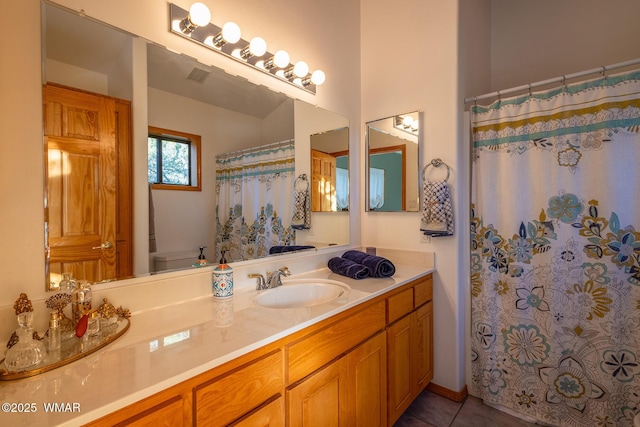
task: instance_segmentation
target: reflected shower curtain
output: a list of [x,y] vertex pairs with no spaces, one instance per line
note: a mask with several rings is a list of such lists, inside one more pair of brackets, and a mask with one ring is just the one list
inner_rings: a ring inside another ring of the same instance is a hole
[[640,72],[630,72],[522,97],[498,101],[486,107],[472,107],[472,130],[474,151],[471,272],[472,312],[472,392],[486,402],[547,424],[563,426],[631,426],[634,415],[640,410],[640,213]]
[[269,249],[275,245],[288,245],[294,243],[295,234],[291,226],[291,219],[293,215],[293,188],[295,167],[294,154],[294,142],[291,140],[218,156],[216,160],[217,230],[216,260],[220,259],[222,250],[227,251],[225,255],[228,262],[259,258],[269,254]]

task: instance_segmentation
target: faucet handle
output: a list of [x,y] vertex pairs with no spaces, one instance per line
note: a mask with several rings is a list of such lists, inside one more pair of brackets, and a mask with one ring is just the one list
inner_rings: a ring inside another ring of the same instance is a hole
[[279,271],[285,276],[290,276],[291,274],[291,273],[287,266],[285,266],[279,269]]
[[266,288],[266,282],[264,276],[261,274],[255,273],[251,273],[253,274],[248,274],[248,278],[255,278],[257,279],[256,290],[261,290]]

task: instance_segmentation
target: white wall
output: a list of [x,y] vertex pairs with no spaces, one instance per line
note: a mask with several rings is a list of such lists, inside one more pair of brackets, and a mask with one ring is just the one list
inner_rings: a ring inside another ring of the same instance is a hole
[[[452,168],[452,175],[449,180],[456,211],[467,209],[460,203],[459,180],[464,180],[466,167],[459,161],[459,100],[457,74],[458,64],[458,2],[446,2],[434,0],[397,0],[392,6],[386,0],[369,0],[361,2],[362,42],[362,123],[410,111],[420,110],[424,113],[422,122],[423,136],[422,165],[438,156]],[[457,392],[464,387],[464,342],[461,330],[464,311],[459,301],[462,290],[460,286],[464,279],[458,269],[458,251],[467,227],[457,219],[455,236],[435,239],[429,244],[421,243],[420,213],[397,213],[369,212],[362,217],[362,245],[435,252],[437,271],[434,276],[435,372],[434,383]],[[361,161],[361,182],[364,182],[364,163]],[[363,197],[359,206],[365,206]]]
[[491,0],[491,92],[612,64],[640,57],[640,26],[637,21],[640,16],[640,2],[633,0],[561,0],[512,1],[508,0]]

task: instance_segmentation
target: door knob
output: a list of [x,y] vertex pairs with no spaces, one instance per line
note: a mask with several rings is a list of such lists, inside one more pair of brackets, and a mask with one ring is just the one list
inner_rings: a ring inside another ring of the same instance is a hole
[[100,246],[92,247],[92,249],[99,249],[103,250],[105,249],[109,249],[113,247],[112,243],[109,241],[103,242]]

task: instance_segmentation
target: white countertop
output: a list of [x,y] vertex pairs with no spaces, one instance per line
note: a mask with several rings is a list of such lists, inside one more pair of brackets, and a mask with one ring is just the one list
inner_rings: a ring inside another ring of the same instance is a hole
[[[253,301],[258,293],[253,287],[245,286],[235,289],[233,298],[225,300],[214,299],[211,295],[156,309],[147,310],[132,316],[130,329],[121,337],[104,348],[78,361],[32,378],[0,382],[0,403],[16,404],[13,409],[22,409],[21,413],[7,412],[5,405],[0,416],[3,425],[20,426],[78,425],[89,422],[213,368],[226,362],[396,288],[416,278],[432,272],[433,268],[417,265],[395,263],[397,273],[391,278],[354,280],[333,273],[327,268],[307,273],[294,275],[282,281],[307,278],[322,278],[340,281],[352,287],[348,294],[333,302],[312,307],[296,309],[275,309],[258,306]],[[71,412],[47,412],[44,405],[54,403],[65,404]],[[32,410],[28,414],[23,408]]]

